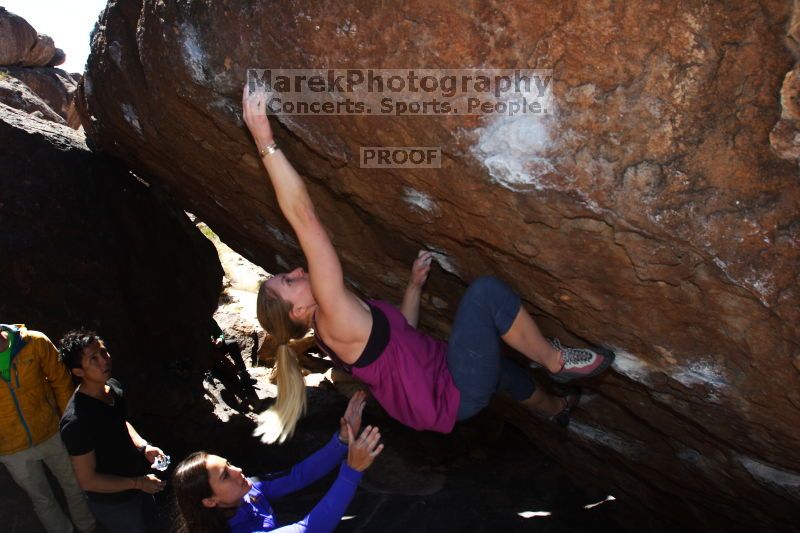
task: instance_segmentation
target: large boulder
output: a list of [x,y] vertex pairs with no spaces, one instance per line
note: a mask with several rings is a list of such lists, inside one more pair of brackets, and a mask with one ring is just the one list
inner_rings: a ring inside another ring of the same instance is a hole
[[[531,2],[509,4],[351,1],[337,4],[303,0],[277,9],[257,1],[167,3],[147,0],[120,0],[108,6],[95,33],[79,106],[90,141],[150,176],[212,227],[230,245],[271,272],[297,263],[302,255],[280,211],[240,116],[240,98],[246,68],[412,67],[553,69],[555,112],[543,119],[529,116],[283,116],[274,122],[279,143],[299,169],[338,248],[349,280],[364,294],[398,300],[418,247],[433,248],[443,269],[432,274],[422,312],[424,328],[445,335],[465,284],[480,274],[497,274],[511,281],[550,334],[613,346],[619,355],[612,371],[589,385],[567,433],[535,431],[535,422],[519,424],[578,478],[599,480],[630,509],[672,518],[692,529],[788,529],[796,522],[800,493],[800,302],[800,228],[794,112],[793,51],[798,43],[793,2]],[[363,169],[357,157],[361,146],[441,146],[444,157],[442,169]]]
[[80,120],[75,107],[75,95],[78,78],[53,67],[64,62],[66,56],[62,50],[55,48],[52,38],[40,34],[24,19],[0,7],[0,103],[34,114],[38,117],[68,125],[74,129],[80,129]]
[[56,66],[65,62],[66,56],[62,49],[56,48],[52,38],[46,35],[38,34],[34,28],[23,18],[8,11],[0,5],[0,66]]
[[0,65],[14,65],[20,63],[25,57],[37,40],[37,32],[25,19],[7,11],[4,7],[0,7]]
[[[171,432],[197,399],[197,391],[210,354],[207,323],[216,306],[222,273],[214,248],[180,210],[170,206],[159,193],[137,180],[120,161],[88,151],[83,135],[65,126],[42,120],[0,104],[0,188],[3,192],[0,202],[0,247],[3,251],[0,273],[3,289],[0,310],[3,321],[22,323],[46,333],[55,343],[68,329],[83,326],[94,328],[105,338],[113,358],[115,376],[127,387],[132,418],[148,429],[152,438],[177,439]],[[160,429],[148,423],[154,419],[162,421]]]

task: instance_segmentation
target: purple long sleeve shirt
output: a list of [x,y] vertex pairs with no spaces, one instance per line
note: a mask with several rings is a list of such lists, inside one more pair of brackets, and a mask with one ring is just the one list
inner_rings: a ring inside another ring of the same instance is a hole
[[[285,533],[328,533],[333,531],[340,521],[348,504],[351,500],[363,474],[351,468],[344,461],[347,451],[347,446],[338,440],[338,431],[325,446],[301,462],[295,465],[287,475],[273,480],[255,483],[243,500],[236,513],[228,522],[232,533],[257,533],[262,532]],[[278,528],[275,522],[274,513],[269,501],[301,489],[316,481],[332,470],[336,465],[341,465],[338,477],[326,494],[305,518],[299,522]]]

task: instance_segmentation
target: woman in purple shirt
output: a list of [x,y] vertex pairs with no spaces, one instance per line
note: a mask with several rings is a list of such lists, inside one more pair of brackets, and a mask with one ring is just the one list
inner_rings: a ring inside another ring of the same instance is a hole
[[305,408],[304,381],[288,340],[302,336],[311,326],[315,329],[317,344],[334,362],[364,382],[384,409],[394,418],[415,429],[451,432],[456,421],[471,417],[487,405],[494,392],[506,392],[532,412],[566,425],[577,397],[555,397],[534,386],[526,371],[500,355],[501,340],[530,359],[532,367],[544,366],[554,380],[564,382],[576,378],[593,376],[603,371],[613,360],[612,352],[562,347],[557,340],[548,343],[522,304],[519,296],[505,283],[494,277],[481,277],[472,283],[460,303],[448,343],[431,337],[416,330],[421,292],[430,268],[431,253],[422,251],[416,261],[400,309],[381,301],[365,301],[346,288],[341,264],[302,180],[276,144],[265,112],[267,96],[262,86],[251,93],[245,85],[243,97],[243,118],[256,144],[283,213],[294,230],[308,263],[308,273],[301,268],[274,276],[263,283],[258,293],[257,310],[259,322],[275,339],[278,397],[274,407],[260,416],[259,432],[265,442],[282,441],[289,437]]
[[[353,396],[341,421],[341,428],[324,447],[293,467],[288,474],[271,480],[255,483],[243,475],[242,470],[232,465],[224,458],[204,452],[195,452],[178,465],[172,479],[179,513],[176,530],[181,533],[259,533],[264,532],[297,533],[329,533],[336,528],[355,492],[363,472],[383,449],[378,428],[367,426],[358,438],[353,437],[358,434],[366,394],[359,392]],[[301,489],[318,480],[339,465],[339,474],[328,492],[304,519],[294,524],[278,527],[270,501]]]

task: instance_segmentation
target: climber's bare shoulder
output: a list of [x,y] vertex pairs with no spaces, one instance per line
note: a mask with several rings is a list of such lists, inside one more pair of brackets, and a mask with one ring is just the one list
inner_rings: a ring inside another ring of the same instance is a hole
[[361,299],[346,288],[341,299],[334,310],[320,308],[317,314],[317,335],[322,339],[324,343],[334,351],[344,363],[351,364],[355,362],[363,351],[369,337],[372,327],[372,316],[368,305]]

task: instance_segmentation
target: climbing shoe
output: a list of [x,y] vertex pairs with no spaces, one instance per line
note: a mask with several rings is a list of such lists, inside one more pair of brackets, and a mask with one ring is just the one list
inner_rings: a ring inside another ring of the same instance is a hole
[[[558,350],[561,354],[563,364],[561,370],[555,373],[550,373],[550,378],[556,382],[565,383],[574,379],[592,377],[603,372],[614,361],[614,353],[607,349],[599,347],[592,349],[564,347],[557,338],[551,341],[552,346]],[[529,365],[533,368],[542,367],[539,363],[533,362]]]
[[564,403],[564,408],[558,413],[549,417],[549,420],[556,423],[562,427],[567,427],[569,423],[572,409],[577,405],[579,398],[579,393],[577,394],[571,394],[561,398]]

